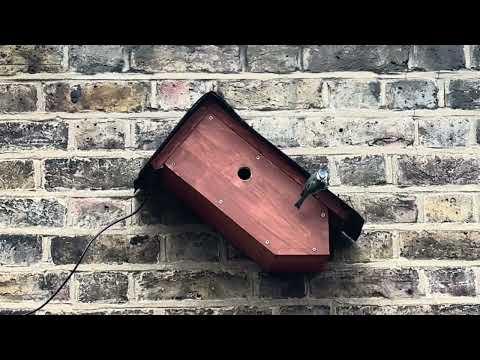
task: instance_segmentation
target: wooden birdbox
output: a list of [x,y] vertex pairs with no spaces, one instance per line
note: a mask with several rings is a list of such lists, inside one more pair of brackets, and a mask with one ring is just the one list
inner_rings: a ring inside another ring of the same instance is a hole
[[135,189],[141,188],[148,192],[160,187],[171,191],[204,221],[216,229],[229,241],[267,271],[289,272],[320,271],[331,254],[332,241],[345,234],[353,240],[358,238],[364,222],[359,214],[330,191],[324,191],[306,199],[300,210],[293,206],[298,199],[309,173],[254,130],[236,114],[234,110],[217,94],[210,92],[199,99],[180,121],[143,168],[135,182]]

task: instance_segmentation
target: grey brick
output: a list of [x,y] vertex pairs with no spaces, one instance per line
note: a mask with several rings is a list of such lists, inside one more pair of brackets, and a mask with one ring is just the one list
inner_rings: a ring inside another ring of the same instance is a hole
[[333,252],[333,260],[347,262],[367,262],[377,260],[389,259],[393,257],[393,246],[392,233],[385,231],[377,231],[363,230],[360,236],[355,243],[354,243],[349,247],[342,249],[335,249]]
[[[109,264],[134,263],[157,263],[160,251],[160,241],[157,236],[141,235],[136,235],[129,238],[122,235],[102,235],[91,246],[82,262],[86,264],[94,264],[98,263]],[[73,237],[59,236],[51,238],[51,253],[53,263],[57,265],[72,264],[77,262],[86,247],[87,243],[91,240],[91,236],[77,236]]]
[[469,156],[458,157],[448,156],[441,157],[437,156],[415,156],[403,155],[398,158],[398,183],[401,185],[458,185],[477,184],[480,178],[480,170],[478,158],[473,158]]
[[182,110],[187,110],[202,96],[207,92],[215,90],[216,82],[209,80],[158,80],[156,88],[157,93],[156,100],[156,108],[163,111]]
[[456,268],[453,267],[449,268],[442,268],[430,270],[426,270],[426,272],[429,282],[432,294],[446,294],[454,296],[475,296],[475,292],[474,275],[472,269]]
[[[71,200],[69,212],[71,220],[70,225],[82,228],[98,228],[106,225],[121,217],[126,216],[126,207],[128,204],[128,200],[111,199],[81,198],[75,198]],[[125,226],[125,220],[123,220],[112,228]]]
[[268,307],[264,306],[239,305],[241,306],[234,306],[222,308],[217,309],[217,313],[220,315],[272,315],[272,309]]
[[259,274],[259,296],[263,298],[300,298],[306,296],[305,281],[305,276],[302,274],[283,274],[265,273],[263,272]]
[[476,109],[480,108],[480,80],[469,80],[457,79],[455,80],[450,80],[448,90],[446,96],[446,105],[451,108],[458,109]]
[[479,69],[480,67],[480,46],[478,45],[472,45],[471,48],[470,53],[471,51],[471,58],[470,56],[471,62],[471,68],[474,69]]
[[103,72],[121,72],[124,66],[124,47],[119,45],[75,45],[70,47],[69,53],[70,55],[70,66],[71,70],[82,73],[91,74]]
[[62,72],[63,46],[61,45],[2,45],[0,48],[0,75],[13,75],[20,72],[28,73],[51,72]]
[[425,222],[435,222],[439,223],[444,222],[464,222],[468,223],[473,221],[473,200],[470,195],[450,194],[442,194],[438,195],[433,195],[425,196],[424,201]]
[[2,234],[0,237],[0,265],[29,265],[37,262],[41,260],[42,252],[42,240],[40,236],[36,235],[18,235]]
[[[68,272],[62,272],[28,273],[24,272],[20,273],[7,272],[5,273],[0,273],[0,301],[43,301],[50,297],[58,288],[68,275]],[[69,280],[65,286],[55,297],[51,303],[64,301],[69,299],[69,285],[71,280]]]
[[404,71],[407,67],[410,45],[319,45],[317,46],[306,46],[303,51],[304,57],[304,67],[306,71],[317,72],[348,71],[370,71],[378,73]]
[[111,82],[104,81],[102,82],[79,82],[75,84],[60,82],[52,83],[48,83],[44,86],[44,90],[46,99],[46,110],[56,112],[78,112],[89,111],[112,112],[138,112],[147,110],[150,106],[149,98],[150,90],[150,85],[146,82],[129,82],[125,81]]
[[329,163],[327,157],[323,156],[315,155],[292,155],[291,158],[306,170],[310,173],[314,173],[316,171],[321,168],[329,169]]
[[375,195],[369,194],[367,195],[352,195],[348,201],[365,219],[369,223],[408,223],[417,221],[418,211],[415,196],[410,196],[402,194],[394,195]]
[[465,68],[465,61],[463,45],[414,45],[412,51],[409,62],[409,68],[415,70],[437,71],[440,70],[455,70]]
[[468,144],[468,140],[470,125],[470,120],[462,118],[461,119],[455,118],[439,119],[419,119],[419,141],[421,145],[434,148],[444,148],[460,146],[465,146]]
[[435,315],[480,315],[480,304],[432,304],[431,307]]
[[0,84],[0,113],[10,113],[31,112],[36,110],[37,104],[37,93],[36,89],[34,85],[22,84]]
[[63,226],[65,217],[65,207],[57,201],[52,199],[30,199],[24,198],[20,199],[8,198],[0,199],[0,225],[17,227],[34,226],[61,227]]
[[133,188],[133,181],[137,176],[139,171],[144,163],[143,159],[98,158],[87,159],[85,158],[71,158],[69,159],[51,159],[45,160],[45,187],[47,190],[68,189],[76,189],[80,190],[87,189],[100,189],[102,190],[123,189]]
[[147,150],[156,150],[167,137],[176,125],[179,119],[157,120],[143,119],[136,122],[134,126],[134,146],[136,149]]
[[125,126],[121,120],[113,121],[104,121],[86,120],[77,122],[72,127],[74,140],[77,148],[81,150],[102,149],[125,149]]
[[399,232],[400,246],[400,256],[415,259],[441,259],[464,260],[477,260],[480,256],[480,232],[474,231],[435,230],[431,231],[405,231]]
[[252,72],[262,72],[283,73],[287,73],[299,70],[298,64],[299,64],[300,46],[280,45],[249,45],[246,50],[247,58],[248,70]]
[[208,72],[235,73],[241,71],[240,62],[240,51],[238,46],[230,45],[219,46],[215,45],[191,46],[169,45],[144,45],[132,47],[132,70],[134,71],[151,73],[156,72]]
[[38,122],[17,122],[9,121],[0,123],[0,149],[5,150],[14,150],[45,149],[67,149],[68,126],[66,123],[54,121]]
[[336,163],[338,175],[342,184],[356,186],[361,186],[386,184],[385,161],[384,157],[379,155],[370,155],[368,156],[363,156],[347,157],[337,160]]
[[324,101],[322,98],[322,81],[319,79],[275,79],[273,80],[224,80],[218,81],[218,91],[226,100],[230,105],[237,109],[276,110],[297,109],[324,108]]
[[183,232],[181,233],[165,235],[166,256],[166,260],[170,262],[186,260],[189,261],[208,261],[217,262],[220,260],[219,245],[221,238],[218,234],[205,232],[198,233],[190,232]]
[[330,307],[327,305],[288,305],[284,306],[279,306],[279,315],[330,315]]
[[354,80],[336,80],[334,81],[327,81],[328,87],[330,92],[329,103],[329,107],[337,109],[362,108],[379,108],[380,94],[380,83],[377,81],[371,81],[365,82]]
[[197,271],[170,270],[166,271],[144,272],[136,276],[136,291],[139,300],[160,300],[173,299],[177,300],[186,299],[214,299],[237,298],[244,298],[251,295],[251,285],[246,273],[232,273],[225,271],[214,272],[208,271]]
[[342,304],[335,307],[337,315],[433,315],[431,305],[368,305],[346,304]]
[[416,297],[421,293],[418,287],[418,275],[416,269],[406,268],[401,269],[395,268],[381,268],[359,267],[352,266],[328,270],[318,274],[311,279],[310,284],[311,289],[310,293],[312,297],[322,298],[327,297],[374,297],[395,298]]
[[35,187],[34,178],[34,173],[33,162],[30,160],[14,160],[12,161],[0,161],[0,189],[32,189]]
[[438,107],[438,100],[437,96],[438,92],[438,88],[434,82],[426,80],[398,80],[400,81],[388,82],[386,84],[386,107],[389,109],[401,110],[416,109],[434,109]]
[[118,303],[123,303],[128,301],[127,293],[128,285],[128,277],[126,274],[115,272],[96,272],[94,273],[81,273],[76,275],[75,279],[78,283],[78,300],[81,302],[91,303],[95,302]]

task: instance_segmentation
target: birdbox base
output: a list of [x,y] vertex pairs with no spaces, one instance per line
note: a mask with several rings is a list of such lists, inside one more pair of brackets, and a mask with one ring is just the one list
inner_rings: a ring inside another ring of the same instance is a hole
[[[195,212],[199,217],[222,233],[226,239],[268,271],[297,272],[322,270],[331,253],[330,248],[331,233],[341,222],[350,219],[350,223],[355,212],[329,191],[307,198],[300,210],[294,206],[309,174],[247,125],[215,94],[210,93],[201,98],[152,157],[136,181],[136,187],[151,188],[162,186],[173,192]],[[157,183],[146,180],[154,174]],[[350,235],[358,235],[360,229],[354,229]]]

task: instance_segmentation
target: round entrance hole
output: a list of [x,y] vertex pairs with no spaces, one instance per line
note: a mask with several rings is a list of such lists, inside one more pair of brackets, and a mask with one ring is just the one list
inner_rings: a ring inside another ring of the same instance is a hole
[[238,173],[239,178],[245,181],[249,180],[251,177],[251,172],[250,168],[246,167],[241,167],[238,171],[237,175]]

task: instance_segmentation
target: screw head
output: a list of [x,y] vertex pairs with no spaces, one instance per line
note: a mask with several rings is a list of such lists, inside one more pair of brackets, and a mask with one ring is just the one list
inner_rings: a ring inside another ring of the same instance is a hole
[[256,159],[258,160],[262,157],[260,155],[256,155]]
[[217,201],[219,202],[217,203],[222,204],[223,202],[223,200],[221,199]]
[[270,244],[270,242],[271,241],[267,240],[265,242],[266,245]]
[[315,252],[317,251],[317,248],[313,247],[315,248],[312,248],[312,251]]
[[326,214],[325,212],[321,212],[320,216],[323,218],[327,215]]
[[171,166],[175,166],[175,162],[173,160],[171,163]]
[[213,116],[211,115],[209,115],[208,119],[211,120],[213,120]]

